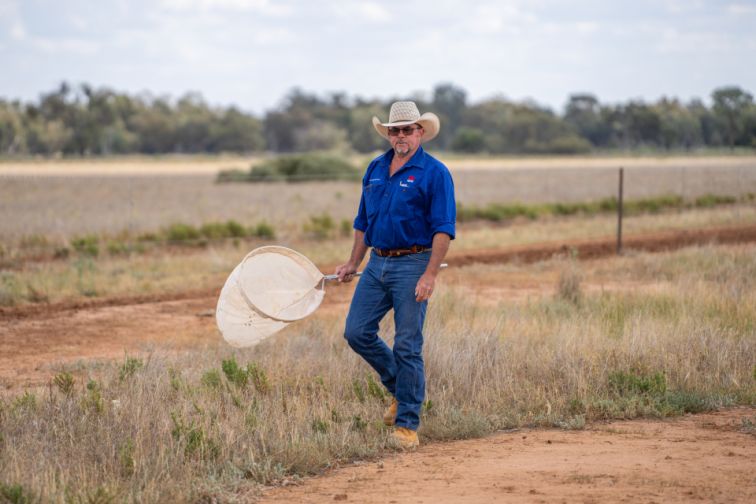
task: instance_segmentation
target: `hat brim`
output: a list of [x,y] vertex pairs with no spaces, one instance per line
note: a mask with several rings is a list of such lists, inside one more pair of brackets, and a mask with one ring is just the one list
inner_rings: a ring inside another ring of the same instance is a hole
[[414,124],[419,124],[424,128],[423,141],[428,141],[436,137],[440,130],[440,119],[433,113],[427,112],[414,121],[402,121],[391,123],[381,123],[377,117],[373,116],[372,121],[374,127],[380,136],[388,140],[389,138],[387,130],[390,127],[404,126]]

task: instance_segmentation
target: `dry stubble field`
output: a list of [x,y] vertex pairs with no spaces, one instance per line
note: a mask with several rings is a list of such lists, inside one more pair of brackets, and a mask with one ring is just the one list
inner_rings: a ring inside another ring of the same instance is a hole
[[[253,350],[235,351],[225,346],[214,329],[212,292],[176,300],[6,315],[0,334],[4,391],[0,413],[0,494],[49,501],[248,501],[260,498],[261,484],[296,484],[265,494],[275,502],[463,502],[487,502],[501,498],[514,502],[614,500],[750,502],[754,496],[756,397],[756,250],[747,245],[697,247],[659,254],[629,253],[624,257],[578,262],[568,256],[530,264],[472,265],[446,271],[428,322],[428,398],[421,435],[425,445],[416,456],[395,456],[385,450],[386,431],[375,420],[387,401],[364,365],[349,352],[339,334],[351,288],[332,289],[326,305],[314,316]],[[611,228],[611,218],[595,217],[529,223],[494,229],[472,225],[459,234],[481,248],[499,248],[553,238],[599,236]],[[754,224],[756,218],[750,205],[634,218],[629,221],[639,231],[727,223]],[[202,285],[213,285],[239,252],[232,247],[158,259],[148,265],[155,288],[204,261],[218,270]],[[662,418],[738,405],[751,406],[690,420],[656,423],[602,424],[607,419],[643,417]],[[302,477],[358,459],[374,461],[360,468],[348,467],[322,479],[302,484]],[[348,250],[349,240],[340,240],[319,253],[322,266]],[[501,429],[509,431],[480,441],[445,444],[441,441],[483,436]],[[110,271],[131,269],[141,258],[124,258]],[[396,485],[397,473],[416,478],[420,485]],[[314,254],[324,244],[301,242]],[[48,278],[62,272],[59,265],[43,272]],[[390,339],[390,321],[381,330]],[[492,184],[483,177],[480,192]],[[387,497],[387,480],[395,490]],[[619,454],[637,454],[620,461]]]
[[[94,161],[47,163],[0,163],[0,216],[0,241],[17,240],[26,234],[62,238],[89,233],[117,234],[122,231],[137,232],[151,231],[174,222],[184,222],[196,225],[211,221],[234,219],[243,223],[269,222],[282,234],[296,233],[311,215],[326,213],[338,221],[352,218],[359,196],[359,187],[356,183],[338,182],[290,184],[214,184],[214,175],[220,167],[247,167],[251,160],[232,160],[156,161]],[[617,195],[617,168],[625,166],[625,198],[634,199],[673,193],[689,200],[704,194],[739,195],[756,192],[756,157],[659,158],[635,158],[453,159],[449,162],[454,178],[458,200],[465,205],[485,205],[491,203],[534,203],[596,200]]]

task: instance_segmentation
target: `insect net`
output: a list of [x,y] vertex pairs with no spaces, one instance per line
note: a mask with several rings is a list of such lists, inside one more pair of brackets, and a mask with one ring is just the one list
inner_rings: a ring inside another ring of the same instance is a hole
[[250,252],[231,273],[221,291],[216,310],[216,323],[225,340],[234,347],[249,347],[285,328],[289,323],[307,317],[319,307],[324,297],[325,277],[309,259],[294,250],[279,246],[264,246]]

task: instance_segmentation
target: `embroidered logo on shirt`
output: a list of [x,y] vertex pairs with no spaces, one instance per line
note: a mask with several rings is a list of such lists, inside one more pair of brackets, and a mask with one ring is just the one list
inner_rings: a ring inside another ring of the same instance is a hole
[[414,183],[415,179],[416,178],[412,175],[408,176],[408,177],[404,183],[400,181],[399,184],[400,186],[405,188],[408,187],[410,186],[408,185]]

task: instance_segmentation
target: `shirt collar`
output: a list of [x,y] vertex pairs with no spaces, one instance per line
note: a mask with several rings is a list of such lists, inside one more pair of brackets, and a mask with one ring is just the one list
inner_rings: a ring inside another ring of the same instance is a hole
[[[421,169],[424,168],[425,162],[425,153],[423,147],[420,145],[414,155],[409,159],[401,169],[402,170],[409,167],[416,167]],[[395,154],[393,149],[389,149],[383,156],[385,165],[386,167],[390,166],[392,160]]]

